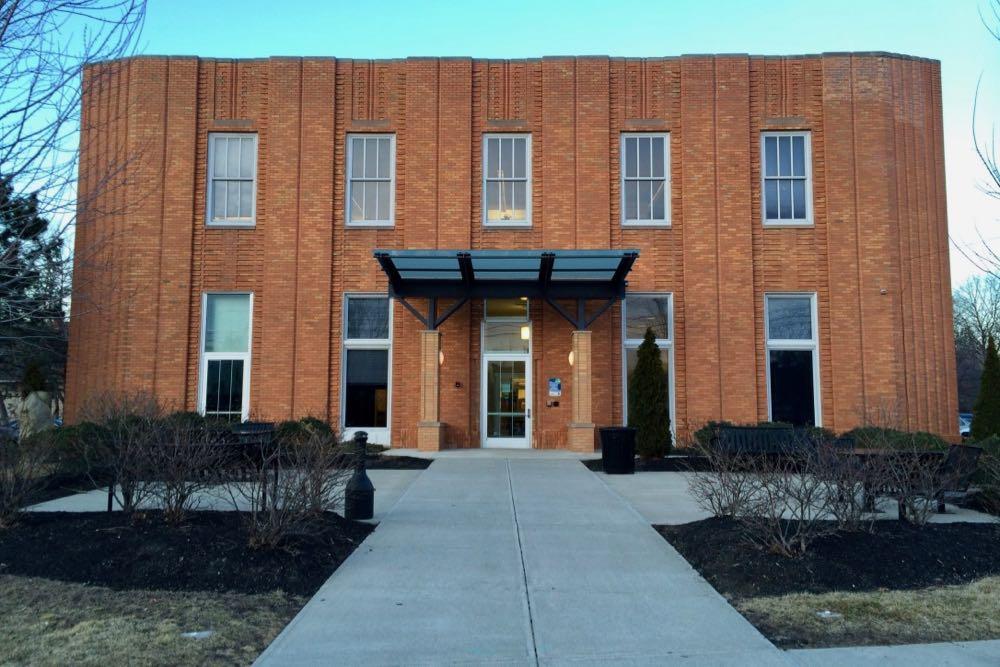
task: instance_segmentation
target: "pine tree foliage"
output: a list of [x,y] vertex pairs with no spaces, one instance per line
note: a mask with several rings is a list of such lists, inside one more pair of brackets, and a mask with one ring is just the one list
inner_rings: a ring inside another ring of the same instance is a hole
[[644,458],[655,458],[664,456],[670,451],[671,441],[667,378],[653,330],[648,327],[643,340],[637,351],[637,362],[629,380],[628,391],[628,425],[636,430],[636,449],[638,454]]
[[976,440],[981,440],[991,436],[1000,435],[1000,361],[995,340],[992,335],[988,339],[979,393],[974,408],[971,429],[971,437]]

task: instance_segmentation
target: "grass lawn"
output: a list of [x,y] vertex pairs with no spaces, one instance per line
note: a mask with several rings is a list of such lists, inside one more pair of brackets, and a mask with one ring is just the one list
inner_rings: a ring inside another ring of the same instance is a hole
[[[32,577],[0,575],[0,664],[81,665],[145,664],[154,665],[248,665],[265,648],[306,602],[307,597],[277,593],[258,594],[137,590],[116,591],[107,588]],[[183,632],[213,630],[212,636],[202,639],[182,637]]]
[[[781,596],[748,598],[734,602],[738,609],[773,641],[783,647],[811,647],[857,645],[876,645],[993,639],[1000,638],[1000,577],[988,577],[968,584],[913,590],[790,594]],[[840,614],[842,618],[822,619],[816,614],[824,609]]]

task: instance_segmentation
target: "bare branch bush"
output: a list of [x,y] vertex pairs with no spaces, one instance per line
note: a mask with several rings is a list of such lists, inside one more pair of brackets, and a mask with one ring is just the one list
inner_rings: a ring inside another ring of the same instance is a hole
[[353,456],[346,447],[338,443],[333,433],[327,430],[314,429],[294,438],[281,438],[257,443],[243,455],[243,466],[249,470],[246,478],[228,483],[226,488],[235,509],[246,509],[249,544],[255,548],[276,548],[291,534],[307,534],[316,529],[315,518],[324,512],[331,511],[343,501],[343,490],[352,470]]
[[48,446],[49,441],[45,433],[21,443],[14,438],[0,437],[0,530],[14,524],[23,510],[32,500],[44,482],[44,477],[52,460],[52,448]]
[[688,488],[698,505],[716,517],[740,518],[745,512],[755,485],[754,474],[755,463],[752,455],[732,449],[715,446],[709,442],[693,441],[690,446],[707,462],[707,469],[689,473],[687,477]]
[[102,392],[89,397],[82,409],[83,420],[97,424],[101,428],[86,432],[92,440],[82,444],[91,478],[97,484],[95,474],[110,470],[112,477],[112,492],[124,512],[132,512],[155,495],[155,483],[150,473],[151,453],[158,443],[160,427],[163,409],[151,393],[139,392]]
[[165,520],[173,524],[182,523],[188,512],[200,507],[200,494],[216,484],[215,475],[224,462],[225,443],[224,432],[214,427],[203,419],[191,419],[182,414],[174,414],[157,423],[151,445],[145,455],[144,465],[154,479],[149,495],[163,511]]

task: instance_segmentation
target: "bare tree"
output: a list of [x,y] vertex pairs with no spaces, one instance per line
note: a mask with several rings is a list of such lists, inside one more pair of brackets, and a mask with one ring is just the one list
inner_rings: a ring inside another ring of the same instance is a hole
[[[98,86],[102,75],[82,76],[86,64],[131,55],[145,19],[145,0],[0,0],[0,182],[3,192],[0,215],[0,371],[8,381],[15,378],[20,366],[34,356],[62,356],[67,332],[65,306],[69,294],[72,238],[79,211],[93,208],[103,193],[124,183],[124,163],[109,169],[81,195],[77,187],[81,137],[93,135],[83,132],[81,104],[89,86]],[[61,381],[61,372],[56,371],[52,380]]]
[[971,411],[979,390],[979,384],[987,340],[990,335],[1000,339],[1000,276],[992,274],[971,277],[953,292],[954,316],[954,329],[960,410]]

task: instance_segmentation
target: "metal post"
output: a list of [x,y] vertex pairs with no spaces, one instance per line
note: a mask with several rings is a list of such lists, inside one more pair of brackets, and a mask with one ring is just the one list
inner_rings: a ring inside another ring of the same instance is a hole
[[375,488],[366,472],[367,432],[359,431],[354,434],[354,441],[357,447],[357,451],[354,474],[346,485],[344,517],[351,520],[372,519],[374,512],[374,498]]

